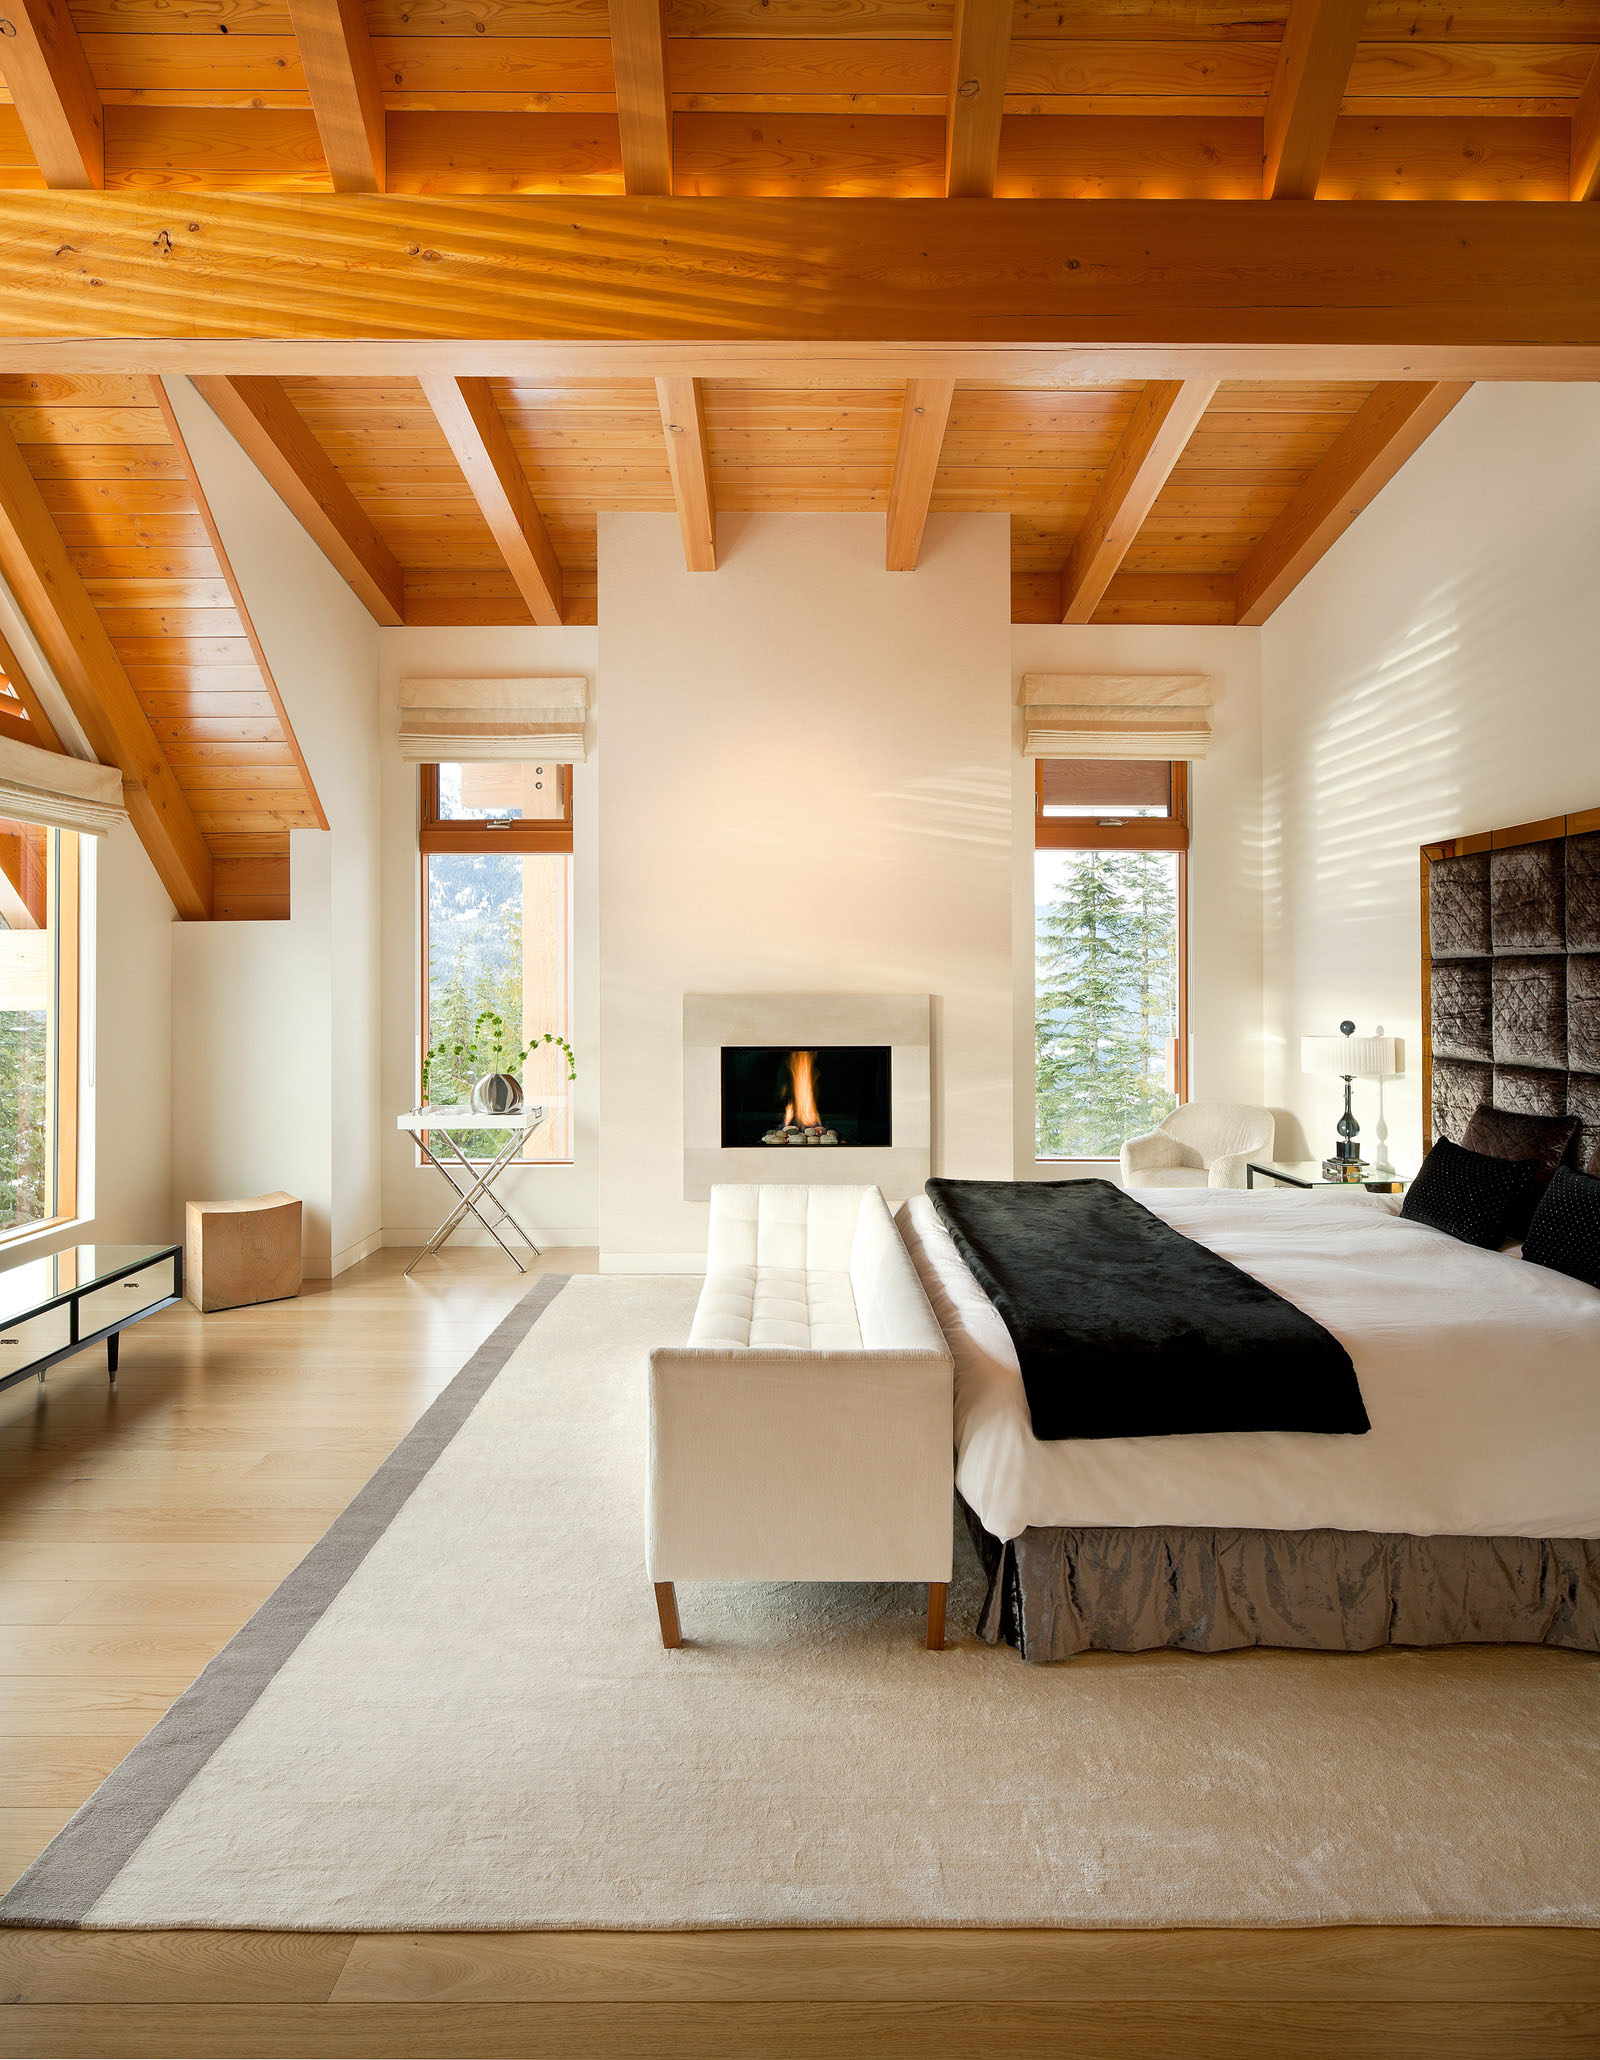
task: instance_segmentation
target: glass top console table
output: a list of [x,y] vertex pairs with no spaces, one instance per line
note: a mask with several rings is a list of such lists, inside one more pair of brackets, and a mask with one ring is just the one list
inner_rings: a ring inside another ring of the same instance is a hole
[[99,1245],[72,1246],[50,1256],[23,1262],[0,1273],[0,1390],[33,1375],[42,1381],[49,1367],[94,1343],[106,1342],[109,1380],[117,1380],[120,1333],[131,1324],[173,1305],[183,1293],[183,1261],[181,1245]]

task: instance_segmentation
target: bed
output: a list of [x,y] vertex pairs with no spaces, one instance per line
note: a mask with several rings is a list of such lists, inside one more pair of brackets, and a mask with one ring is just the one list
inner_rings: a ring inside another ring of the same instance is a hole
[[1345,1650],[1486,1640],[1600,1649],[1600,1291],[1504,1253],[1478,1250],[1403,1217],[1390,1197],[1210,1191],[1139,1196],[1160,1219],[1248,1272],[1327,1328],[1350,1352],[1372,1427],[1364,1436],[1333,1437],[1295,1431],[1043,1440],[1034,1436],[1016,1352],[1006,1328],[926,1196],[904,1206],[900,1228],[954,1354],[957,1486],[990,1578],[978,1629],[1034,1660],[1057,1660],[1087,1649],[1135,1650],[1168,1645],[1207,1652],[1257,1644]]

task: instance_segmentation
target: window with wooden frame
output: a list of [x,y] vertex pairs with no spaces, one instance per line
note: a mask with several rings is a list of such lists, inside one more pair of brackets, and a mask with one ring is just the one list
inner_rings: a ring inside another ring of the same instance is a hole
[[[419,769],[422,938],[420,1051],[440,1043],[471,1045],[476,1022],[488,1010],[501,1016],[518,1047],[549,1032],[571,1041],[572,770],[569,765],[531,760],[521,763],[494,761],[424,765]],[[572,1129],[566,1063],[554,1046],[541,1046],[520,1071],[526,1097],[561,1097],[561,1114],[531,1135],[521,1156],[524,1163],[561,1163],[572,1158]],[[472,1083],[465,1068],[457,1078],[448,1062],[435,1062],[429,1076],[430,1101],[465,1100]],[[471,1157],[491,1157],[497,1140],[488,1132],[461,1142]]]
[[1035,894],[1036,1158],[1043,1159],[1115,1158],[1124,1139],[1154,1129],[1187,1095],[1187,938],[1188,766],[1179,760],[1041,759],[1036,761]]
[[74,832],[0,818],[0,1243],[66,1220],[77,1214],[80,952],[80,839]]

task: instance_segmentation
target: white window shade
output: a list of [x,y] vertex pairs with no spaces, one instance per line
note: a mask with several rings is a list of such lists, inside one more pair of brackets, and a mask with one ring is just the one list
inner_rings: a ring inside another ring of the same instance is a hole
[[584,722],[588,701],[587,678],[415,678],[402,681],[400,692],[400,748],[408,762],[524,761],[533,756],[559,764],[585,760]]
[[1199,759],[1207,754],[1212,735],[1210,678],[1202,675],[1127,675],[1028,673],[1023,679],[1024,756],[1035,758]]
[[101,836],[126,819],[120,770],[9,739],[0,737],[0,818]]

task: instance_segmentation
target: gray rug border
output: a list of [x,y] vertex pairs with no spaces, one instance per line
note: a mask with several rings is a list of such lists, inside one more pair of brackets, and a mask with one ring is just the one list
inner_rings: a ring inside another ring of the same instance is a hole
[[0,1927],[79,1928],[129,1860],[246,1716],[292,1654],[325,1614],[465,1422],[507,1361],[572,1277],[566,1274],[542,1275],[487,1337],[314,1546],[132,1752],[118,1765],[0,1901]]

